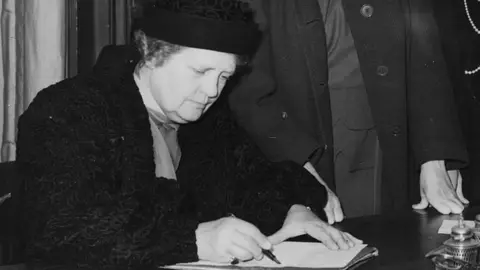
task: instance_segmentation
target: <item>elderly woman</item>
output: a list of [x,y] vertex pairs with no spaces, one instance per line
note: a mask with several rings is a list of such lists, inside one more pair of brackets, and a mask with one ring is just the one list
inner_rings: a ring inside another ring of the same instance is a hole
[[[245,56],[251,55],[261,35],[253,21],[251,12],[238,1],[210,1],[169,1],[142,19],[134,35],[135,46],[111,46],[104,48],[92,71],[60,82],[41,91],[19,120],[17,161],[26,184],[26,213],[28,256],[38,263],[89,268],[129,268],[164,265],[201,259],[227,263],[235,257],[241,260],[262,259],[261,249],[268,249],[285,239],[307,233],[334,248],[348,248],[355,245],[358,240],[329,226],[314,214],[315,209],[322,209],[325,203],[325,191],[307,172],[293,164],[270,164],[249,144],[250,149],[236,170],[196,163],[216,173],[215,177],[203,177],[193,169],[183,177],[176,177],[181,154],[176,133],[179,125],[197,121],[218,98],[228,80],[244,62]],[[300,194],[304,190],[314,190],[314,197]]]

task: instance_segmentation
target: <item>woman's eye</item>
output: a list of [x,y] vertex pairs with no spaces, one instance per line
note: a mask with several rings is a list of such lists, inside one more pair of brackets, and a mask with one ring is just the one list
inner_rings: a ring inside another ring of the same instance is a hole
[[206,71],[205,70],[193,69],[194,72],[199,75],[205,75]]

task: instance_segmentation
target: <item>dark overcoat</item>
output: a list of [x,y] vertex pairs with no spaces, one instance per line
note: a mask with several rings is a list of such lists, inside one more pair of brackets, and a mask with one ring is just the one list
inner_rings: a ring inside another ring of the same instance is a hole
[[[61,269],[75,268],[92,269],[156,269],[159,265],[198,260],[195,231],[199,223],[219,219],[231,213],[256,225],[267,235],[280,228],[291,204],[306,204],[321,215],[327,193],[314,178],[293,162],[274,164],[265,159],[261,153],[225,110],[212,111],[207,126],[188,128],[181,132],[195,132],[191,137],[183,133],[182,142],[184,153],[176,180],[155,177],[153,142],[147,110],[133,78],[133,73],[140,56],[135,48],[128,46],[108,46],[102,52],[93,70],[55,84],[39,92],[19,121],[17,160],[20,175],[25,183],[25,229],[29,259],[36,263],[35,269],[56,265]],[[312,196],[305,196],[305,191],[312,191]]]
[[[448,168],[458,168],[467,164],[467,156],[460,130],[452,90],[439,44],[438,31],[432,13],[431,0],[372,0],[368,2],[356,0],[343,0],[345,15],[353,36],[373,118],[383,153],[383,168],[381,194],[383,210],[404,209],[419,199],[418,170],[421,164],[430,160],[448,160]],[[328,184],[334,187],[332,127],[324,20],[317,0],[265,0],[252,2],[256,8],[258,20],[266,30],[266,34],[254,61],[252,72],[230,96],[230,104],[239,122],[251,135],[269,158],[276,161],[291,160],[303,164],[310,159]]]
[[[480,204],[480,182],[478,181],[480,174],[480,139],[480,125],[478,125],[480,117],[480,71],[473,74],[465,74],[465,70],[473,70],[480,65],[480,35],[475,31],[466,15],[464,1],[448,0],[434,2],[435,12],[435,16],[437,20],[444,53],[451,78],[453,83],[460,119],[466,142],[469,155],[470,165],[461,172],[464,180],[464,193],[472,205]],[[470,4],[469,2],[468,7],[472,18],[478,18],[480,11],[480,5]]]

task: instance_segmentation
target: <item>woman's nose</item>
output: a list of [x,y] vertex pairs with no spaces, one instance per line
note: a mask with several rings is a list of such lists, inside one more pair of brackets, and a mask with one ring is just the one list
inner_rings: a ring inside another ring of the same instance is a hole
[[206,78],[204,83],[202,86],[202,92],[204,92],[209,98],[213,98],[217,97],[219,92],[218,89],[219,85],[218,83],[218,79],[214,78]]

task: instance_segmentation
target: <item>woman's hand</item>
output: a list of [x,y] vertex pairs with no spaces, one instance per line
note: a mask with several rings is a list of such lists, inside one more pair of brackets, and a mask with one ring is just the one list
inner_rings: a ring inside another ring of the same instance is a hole
[[233,217],[227,217],[212,221],[199,224],[196,234],[198,253],[199,259],[217,262],[230,262],[235,258],[244,261],[254,259],[259,260],[263,258],[262,248],[270,250],[272,246],[266,236],[261,233],[254,225],[240,219]]
[[289,238],[307,234],[320,241],[332,250],[343,249],[348,249],[362,243],[362,241],[345,232],[342,232],[323,221],[319,218],[308,208],[302,205],[293,205],[289,211],[281,229],[267,239],[274,245],[284,241]]

